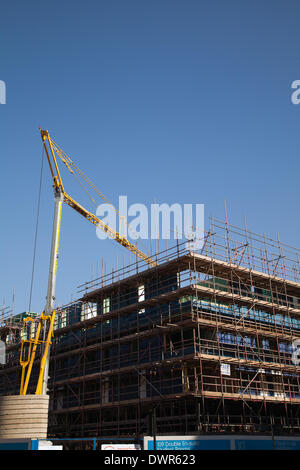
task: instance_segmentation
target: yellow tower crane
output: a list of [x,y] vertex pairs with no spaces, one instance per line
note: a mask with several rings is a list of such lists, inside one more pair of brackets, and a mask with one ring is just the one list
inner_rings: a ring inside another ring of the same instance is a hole
[[[47,394],[48,377],[51,340],[53,336],[53,331],[55,316],[54,304],[59,241],[61,220],[62,204],[64,202],[74,209],[87,220],[104,231],[114,240],[151,266],[155,266],[156,262],[140,250],[125,237],[120,234],[107,225],[100,219],[77,202],[69,195],[65,192],[57,161],[57,157],[63,162],[71,173],[79,175],[99,196],[108,202],[103,195],[75,164],[51,138],[48,131],[40,129],[41,136],[46,155],[49,165],[54,185],[54,195],[55,203],[53,227],[52,241],[48,282],[48,288],[45,308],[39,319],[34,338],[32,333],[34,322],[33,318],[27,317],[24,322],[23,330],[24,334],[29,331],[29,339],[22,339],[21,343],[20,362],[22,370],[20,390],[20,395],[26,395],[33,365],[37,349],[39,345],[43,346],[43,351],[41,357],[39,375],[35,394]],[[40,339],[42,331],[44,336]],[[25,345],[28,346],[25,352]]]

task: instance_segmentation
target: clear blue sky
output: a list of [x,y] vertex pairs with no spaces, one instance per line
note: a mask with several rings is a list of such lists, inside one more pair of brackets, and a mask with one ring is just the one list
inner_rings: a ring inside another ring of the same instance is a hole
[[[16,311],[25,311],[28,305],[41,153],[41,144],[38,127],[47,128],[56,140],[94,181],[108,198],[117,204],[119,194],[128,195],[129,203],[140,202],[148,205],[153,202],[205,203],[206,214],[223,218],[226,198],[231,223],[242,226],[245,214],[249,229],[275,237],[279,231],[281,240],[298,247],[299,219],[300,106],[291,104],[291,82],[300,78],[299,0],[255,0],[106,0],[27,2],[17,0],[1,4],[0,29],[0,79],[7,83],[7,105],[0,105],[1,202],[0,295],[9,305],[14,287]],[[102,257],[110,267],[127,252],[112,241],[99,241],[92,226],[65,205],[63,211],[62,233],[57,286],[57,302],[64,303],[75,297],[77,285],[91,278],[91,266]],[[49,172],[46,166],[44,172],[35,284],[32,307],[36,311],[43,309],[46,293],[53,208],[53,197]]]

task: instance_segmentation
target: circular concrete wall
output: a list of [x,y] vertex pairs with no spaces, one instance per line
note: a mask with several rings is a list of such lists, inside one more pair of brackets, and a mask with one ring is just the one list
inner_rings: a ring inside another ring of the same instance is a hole
[[0,397],[0,439],[21,438],[39,438],[43,439],[47,438],[48,415],[49,401],[49,395],[13,395]]

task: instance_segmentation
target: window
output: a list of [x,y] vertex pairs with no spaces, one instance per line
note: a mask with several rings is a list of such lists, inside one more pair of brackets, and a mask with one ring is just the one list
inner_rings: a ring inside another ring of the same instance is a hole
[[143,284],[138,287],[138,302],[144,301],[145,299],[145,285]]
[[95,303],[84,303],[86,304],[82,304],[81,315],[81,320],[86,320],[94,317],[97,316],[97,304]]
[[110,309],[110,298],[108,297],[103,299],[103,314],[109,313]]
[[65,310],[61,312],[61,328],[62,328],[66,327],[67,323],[67,311]]
[[268,351],[269,347],[269,340],[267,339],[262,339],[262,347],[263,349],[267,349]]
[[[138,302],[141,302],[145,300],[145,285],[143,284],[139,286],[138,287]],[[143,309],[140,309],[138,313],[141,314],[145,312],[145,311],[144,307]]]

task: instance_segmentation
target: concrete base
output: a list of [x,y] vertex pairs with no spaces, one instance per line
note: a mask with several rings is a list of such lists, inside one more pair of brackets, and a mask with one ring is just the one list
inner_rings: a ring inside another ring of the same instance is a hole
[[48,416],[49,400],[49,395],[13,395],[0,397],[0,439],[25,438],[34,438],[47,439]]

